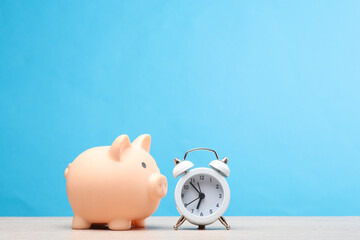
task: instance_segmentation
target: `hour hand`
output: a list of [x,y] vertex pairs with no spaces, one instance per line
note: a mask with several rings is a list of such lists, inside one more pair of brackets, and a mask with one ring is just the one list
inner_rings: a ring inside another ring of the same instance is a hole
[[190,182],[190,184],[200,195],[201,192],[194,186],[192,182]]
[[199,209],[202,199],[200,196],[200,199],[196,208],[197,209]]
[[200,189],[199,196],[200,199],[196,208],[199,209],[202,199],[206,198],[205,197],[205,194],[201,192],[201,189],[199,184],[198,182],[199,191]]

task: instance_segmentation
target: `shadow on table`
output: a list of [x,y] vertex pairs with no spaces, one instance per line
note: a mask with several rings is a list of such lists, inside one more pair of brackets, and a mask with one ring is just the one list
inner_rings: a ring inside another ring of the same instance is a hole
[[[74,231],[79,231],[79,232],[83,231],[98,230],[105,230],[115,232],[124,232],[122,231],[114,231],[109,229],[107,224],[97,223],[96,224],[92,224],[90,228],[88,229],[72,229],[71,225],[59,225],[60,228]],[[172,229],[167,227],[161,226],[159,226],[149,225],[144,228],[132,227],[130,230],[130,231],[135,231],[152,230],[167,230]],[[129,230],[125,230],[125,231],[129,231]]]

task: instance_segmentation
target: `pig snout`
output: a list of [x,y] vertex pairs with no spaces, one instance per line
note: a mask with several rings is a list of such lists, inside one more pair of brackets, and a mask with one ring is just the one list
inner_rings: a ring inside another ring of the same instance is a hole
[[165,196],[167,192],[167,180],[165,176],[157,173],[155,173],[151,175],[149,179],[149,189],[150,197],[155,200],[158,200],[164,197],[166,197]]

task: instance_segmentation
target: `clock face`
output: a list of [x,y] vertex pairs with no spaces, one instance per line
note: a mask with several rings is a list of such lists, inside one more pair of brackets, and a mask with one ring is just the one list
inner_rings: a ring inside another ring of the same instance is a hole
[[204,174],[200,173],[191,177],[183,184],[181,192],[181,200],[183,205],[187,211],[192,214],[201,217],[205,217],[213,214],[222,207],[224,197],[224,193],[223,188],[220,183],[216,178],[209,174]]

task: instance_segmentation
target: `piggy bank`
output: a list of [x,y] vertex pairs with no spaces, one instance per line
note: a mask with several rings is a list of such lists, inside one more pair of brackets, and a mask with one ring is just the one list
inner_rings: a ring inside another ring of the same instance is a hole
[[149,216],[153,214],[159,205],[160,201],[167,193],[167,181],[165,176],[161,175],[158,167],[155,161],[149,153],[151,142],[151,138],[149,134],[145,134],[140,136],[131,144],[128,135],[121,135],[113,142],[111,146],[102,146],[89,149],[82,153],[69,165],[65,171],[66,185],[68,198],[74,213],[72,225],[72,229],[89,229],[92,223],[96,223],[107,224],[110,230],[127,230],[132,227],[145,227],[145,219]]

